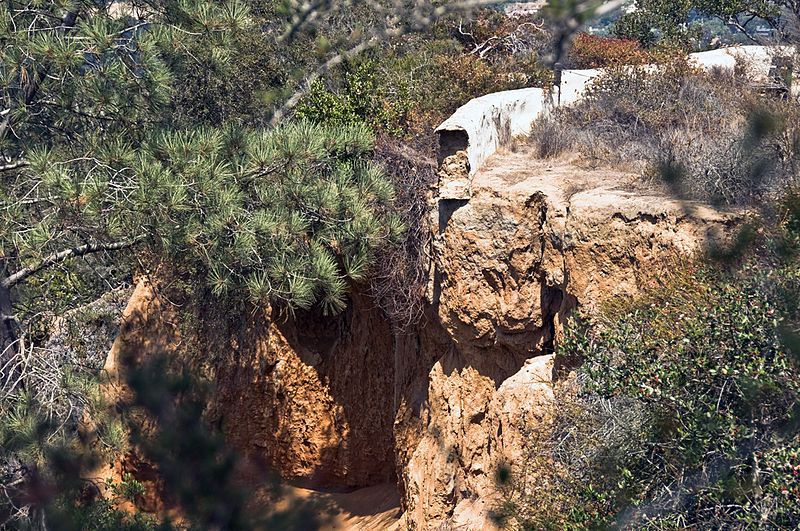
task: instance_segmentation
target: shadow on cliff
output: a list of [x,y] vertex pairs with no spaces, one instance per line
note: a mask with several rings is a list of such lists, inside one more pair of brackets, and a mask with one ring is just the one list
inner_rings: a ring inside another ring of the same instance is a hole
[[[175,367],[167,355],[155,355],[130,370],[126,381],[133,393],[133,400],[121,406],[126,415],[133,445],[154,468],[158,476],[162,500],[176,508],[181,520],[206,529],[317,529],[325,523],[324,500],[307,500],[291,499],[280,504],[276,503],[284,496],[284,487],[276,476],[265,469],[254,469],[252,463],[242,460],[234,449],[227,445],[222,434],[208,425],[204,417],[211,389],[186,368]],[[248,483],[242,480],[248,475],[258,475],[261,479],[261,499],[255,499]]]
[[[389,322],[367,297],[355,294],[344,312],[335,316],[326,316],[314,311],[300,311],[288,316],[273,310],[252,312],[239,320],[226,318],[225,329],[202,334],[207,337],[228,338],[227,349],[215,363],[217,421],[229,442],[251,461],[270,467],[300,487],[344,491],[395,482],[393,425],[394,417],[394,341]],[[219,327],[220,323],[212,319],[208,326]]]
[[[513,333],[496,326],[493,331],[494,336],[489,345],[486,338],[475,338],[474,345],[461,346],[437,323],[433,330],[422,332],[442,335],[441,357],[431,361],[428,372],[437,361],[441,363],[444,374],[460,373],[468,367],[474,369],[482,376],[491,379],[496,390],[509,378],[518,373],[527,361],[535,357],[554,354],[561,330],[561,325],[578,307],[577,298],[568,292],[565,287],[548,285],[546,281],[541,280],[540,289],[541,311],[539,315],[540,326],[535,329],[529,328]],[[459,336],[469,336],[471,329],[465,326],[454,335]],[[453,313],[450,317],[450,322],[458,322],[458,316]],[[436,306],[432,306],[431,311],[436,311]]]
[[293,318],[276,321],[276,326],[291,348],[308,366],[312,367],[338,410],[331,428],[330,444],[322,450],[320,469],[304,483],[311,487],[338,487],[342,490],[378,485],[395,480],[393,424],[394,419],[395,371],[394,337],[388,320],[370,298],[356,292],[350,299],[347,309],[337,316],[326,316],[318,311],[298,311]]

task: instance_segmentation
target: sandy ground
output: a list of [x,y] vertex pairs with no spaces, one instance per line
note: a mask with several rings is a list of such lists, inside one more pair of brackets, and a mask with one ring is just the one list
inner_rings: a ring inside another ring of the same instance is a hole
[[534,154],[534,147],[524,143],[520,143],[511,149],[505,147],[497,151],[475,175],[472,184],[473,189],[488,189],[507,190],[519,185],[527,189],[532,185],[540,187],[551,195],[556,194],[567,194],[574,189],[605,188],[643,193],[666,192],[664,188],[653,183],[644,183],[634,168],[594,164],[578,156],[570,155],[552,159],[538,159]]
[[365,488],[347,493],[328,493],[297,488],[292,490],[300,497],[312,497],[328,502],[326,515],[331,517],[330,521],[323,524],[321,530],[394,530],[399,528],[398,523],[400,515],[400,498],[394,483]]
[[271,529],[304,530],[318,529],[323,531],[338,530],[367,530],[372,531],[399,530],[400,506],[400,498],[395,484],[389,483],[348,492],[333,492],[294,487],[284,487],[280,499],[272,504],[271,515],[284,513],[288,516],[283,520],[279,519],[270,526]]

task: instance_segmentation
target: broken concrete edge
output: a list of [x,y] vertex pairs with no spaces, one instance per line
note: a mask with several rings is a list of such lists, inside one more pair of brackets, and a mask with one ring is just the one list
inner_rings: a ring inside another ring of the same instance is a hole
[[[534,88],[497,92],[473,99],[461,107],[435,130],[439,137],[439,149],[438,160],[440,167],[445,160],[461,151],[467,153],[469,180],[499,148],[509,143],[516,137],[529,135],[534,122],[546,113],[552,107],[570,105],[580,101],[590,83],[603,73],[603,69],[569,69],[562,71],[561,84],[550,91]],[[750,69],[748,73],[755,81],[762,81],[769,78],[775,59],[779,57],[796,57],[797,51],[793,46],[767,46],[749,45],[723,48],[690,54],[688,59],[697,66],[706,70],[717,68],[730,70],[743,63]],[[463,199],[470,194],[470,182],[451,182],[445,178],[440,180],[440,197],[447,199]],[[790,91],[793,96],[800,97],[800,75],[795,62],[793,81]]]
[[547,108],[544,90],[539,88],[528,88],[494,93],[474,99],[461,107],[447,120],[436,129],[439,139],[439,163],[460,151],[466,151],[469,161],[469,174],[473,176],[484,163],[488,157],[495,153],[499,147],[508,143],[515,137],[529,134],[533,123]]

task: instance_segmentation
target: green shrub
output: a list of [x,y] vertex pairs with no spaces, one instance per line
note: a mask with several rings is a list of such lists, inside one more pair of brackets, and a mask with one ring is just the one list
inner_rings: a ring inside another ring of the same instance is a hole
[[645,47],[650,47],[656,44],[676,45],[683,48],[687,48],[700,37],[698,25],[689,23],[690,14],[695,6],[691,0],[636,0],[636,10],[625,14],[617,20],[613,27],[614,35],[620,38],[637,40]]
[[388,85],[380,78],[378,64],[373,60],[364,60],[346,66],[338,89],[329,89],[325,80],[319,79],[313,83],[311,90],[295,109],[295,118],[332,125],[352,125],[362,123],[369,124],[378,130],[394,135],[402,135],[407,116],[413,106],[408,86],[401,80],[397,83]]
[[622,474],[621,482],[629,502],[626,518],[655,526],[680,518],[688,525],[707,526],[756,524],[764,514],[780,513],[780,519],[800,523],[800,514],[784,504],[773,506],[769,485],[783,483],[785,471],[761,464],[769,456],[785,454],[784,432],[797,420],[800,380],[795,357],[782,342],[781,327],[797,317],[797,308],[784,303],[787,289],[796,290],[796,271],[765,273],[760,263],[742,272],[742,278],[731,280],[701,273],[678,279],[665,288],[627,308],[617,308],[594,334],[573,336],[575,341],[564,346],[582,358],[587,391],[608,398],[624,397],[644,404],[655,420],[639,456],[629,456],[617,464]]
[[800,355],[786,341],[785,332],[800,323],[800,270],[795,262],[772,271],[768,263],[753,261],[734,274],[703,270],[679,274],[635,301],[614,301],[586,326],[571,326],[558,350],[562,358],[580,361],[573,389],[566,393],[554,435],[537,448],[550,448],[549,458],[556,461],[550,502],[522,500],[524,520],[533,527],[589,529],[610,524],[614,527],[658,529],[675,528],[793,528],[800,524],[798,440],[800,424]]
[[295,113],[298,118],[315,122],[322,122],[334,125],[349,125],[364,122],[366,118],[357,114],[348,96],[340,96],[328,90],[323,80],[319,79],[312,84],[310,92],[298,106]]
[[529,17],[509,18],[494,9],[477,10],[466,20],[447,17],[437,21],[427,34],[405,34],[402,41],[389,41],[360,57],[344,63],[313,83],[310,90],[295,108],[296,117],[320,123],[337,124],[367,123],[378,132],[405,139],[425,136],[458,108],[473,98],[500,91],[528,87],[544,87],[552,84],[552,72],[539,61],[550,38],[540,21]]
[[295,117],[313,122],[334,125],[368,124],[378,132],[401,138],[425,135],[459,107],[474,98],[500,91],[535,86],[547,86],[552,80],[552,73],[538,62],[538,56],[534,53],[517,56],[501,55],[509,61],[494,60],[465,52],[453,46],[451,39],[416,42],[411,50],[388,46],[375,51],[368,57],[348,63],[325,78],[317,80],[295,110]]
[[660,280],[635,299],[614,299],[605,303],[593,316],[570,322],[556,351],[562,368],[555,390],[559,409],[554,419],[528,434],[526,457],[515,469],[515,478],[504,487],[498,513],[511,527],[527,529],[762,529],[796,529],[800,520],[800,361],[800,247],[785,244],[797,241],[800,196],[790,188],[772,212],[767,212],[748,248],[738,250],[737,265],[701,263],[679,265],[671,276]]

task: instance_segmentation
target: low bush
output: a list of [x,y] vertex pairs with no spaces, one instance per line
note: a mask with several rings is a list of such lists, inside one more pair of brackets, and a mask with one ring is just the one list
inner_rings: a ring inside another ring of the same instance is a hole
[[535,122],[531,130],[529,142],[533,147],[535,156],[538,158],[545,159],[557,157],[567,152],[575,146],[578,141],[576,132],[573,128],[567,127],[559,120],[551,117],[546,117]]
[[384,84],[376,60],[369,59],[346,66],[342,75],[341,85],[337,91],[329,90],[325,80],[319,79],[313,84],[311,90],[295,110],[295,118],[334,125],[353,125],[361,123],[368,123],[377,129],[391,134],[402,135],[404,131],[404,125],[413,106],[413,101],[409,84],[401,80],[398,84],[388,87]]
[[[662,56],[658,68],[627,66],[612,67],[590,85],[584,99],[574,107],[560,110],[551,117],[553,124],[534,129],[532,141],[539,156],[554,156],[567,149],[572,149],[600,164],[633,166],[652,182],[667,183],[680,197],[708,201],[718,204],[752,204],[766,195],[774,194],[797,178],[800,131],[797,119],[800,107],[796,102],[761,96],[744,78],[725,71],[700,72],[680,56]],[[555,141],[551,136],[554,129],[571,142]]]
[[569,62],[572,67],[581,69],[602,68],[613,66],[646,64],[651,61],[650,53],[644,50],[638,41],[630,39],[623,39],[604,37],[581,33],[574,40],[569,55]]
[[334,125],[366,123],[381,133],[405,139],[427,134],[460,106],[474,98],[495,92],[533,86],[545,86],[551,78],[551,73],[538,64],[535,56],[517,60],[512,64],[492,63],[477,56],[449,50],[438,51],[436,46],[430,46],[430,53],[423,52],[416,56],[399,56],[384,51],[367,60],[347,65],[340,76],[314,82],[310,92],[302,99],[295,112],[297,118]]

